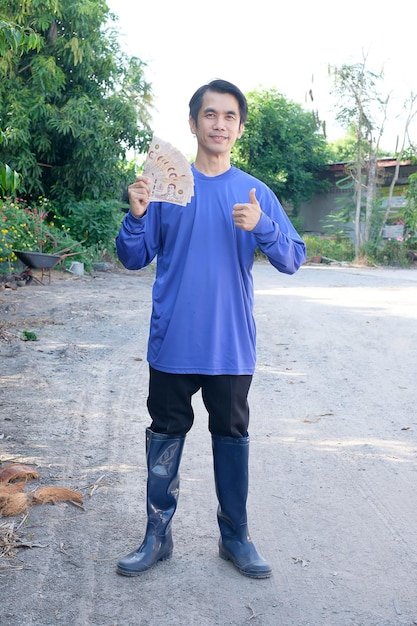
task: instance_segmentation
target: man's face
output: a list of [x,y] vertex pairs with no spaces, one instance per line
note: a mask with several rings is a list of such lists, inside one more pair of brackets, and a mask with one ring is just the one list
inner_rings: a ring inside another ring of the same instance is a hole
[[199,147],[208,153],[215,154],[219,154],[230,153],[233,146],[236,141],[242,134],[244,126],[240,122],[240,114],[238,100],[232,95],[208,91],[204,94],[202,106],[198,114],[197,125],[191,117],[189,121],[191,130],[196,135]]

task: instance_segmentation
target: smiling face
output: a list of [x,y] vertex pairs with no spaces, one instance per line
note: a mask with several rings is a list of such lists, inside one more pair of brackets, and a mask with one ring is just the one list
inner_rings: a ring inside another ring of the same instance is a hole
[[229,154],[235,142],[243,133],[244,126],[240,121],[240,114],[238,101],[232,94],[207,91],[203,97],[202,105],[198,113],[197,122],[191,118],[189,121],[192,133],[196,135],[198,143],[198,149],[208,154],[215,155]]

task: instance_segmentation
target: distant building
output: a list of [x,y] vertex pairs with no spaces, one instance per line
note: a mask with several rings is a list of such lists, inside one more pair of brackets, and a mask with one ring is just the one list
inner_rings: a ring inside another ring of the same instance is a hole
[[[326,217],[330,214],[339,212],[341,208],[336,199],[352,193],[352,189],[341,189],[337,186],[337,182],[346,177],[346,163],[332,163],[321,173],[321,178],[329,182],[329,187],[326,192],[317,194],[308,202],[302,203],[298,211],[303,221],[303,232],[316,235],[325,234],[324,226]],[[408,184],[409,176],[417,171],[417,165],[413,165],[409,159],[400,164],[399,177],[395,186],[392,204],[391,216],[395,216],[396,209],[403,207],[406,202],[405,194]],[[389,188],[395,172],[396,160],[391,157],[385,157],[378,160],[377,184],[379,196],[388,198]]]

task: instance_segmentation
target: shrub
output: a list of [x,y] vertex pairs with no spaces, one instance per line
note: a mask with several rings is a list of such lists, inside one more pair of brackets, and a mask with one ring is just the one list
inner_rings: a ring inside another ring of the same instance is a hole
[[75,239],[85,242],[85,247],[92,251],[97,255],[97,250],[105,251],[113,255],[115,252],[115,238],[120,228],[123,217],[123,213],[120,209],[120,202],[111,200],[83,200],[85,201],[74,202],[68,205],[60,211],[56,211],[56,220],[70,232]]
[[320,236],[304,235],[303,238],[307,248],[307,257],[318,256],[326,257],[340,262],[345,261],[349,262],[353,260],[355,256],[354,244],[346,237],[324,237]]
[[13,250],[31,251],[49,253],[56,253],[70,247],[72,251],[81,250],[78,242],[73,238],[65,227],[58,228],[52,223],[48,223],[49,206],[47,201],[40,200],[38,206],[32,206],[22,199],[5,199],[0,201],[0,271],[5,272],[14,271],[17,258]]
[[390,266],[405,266],[409,265],[408,251],[407,247],[402,239],[388,239],[375,250],[375,261],[380,264]]

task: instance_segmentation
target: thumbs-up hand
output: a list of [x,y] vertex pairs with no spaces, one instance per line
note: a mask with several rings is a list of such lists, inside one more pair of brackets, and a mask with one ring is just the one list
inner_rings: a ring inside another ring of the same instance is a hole
[[249,203],[242,204],[238,203],[233,206],[232,216],[237,227],[247,231],[252,231],[258,223],[260,219],[262,211],[258,201],[256,198],[256,189],[254,188],[249,191]]

